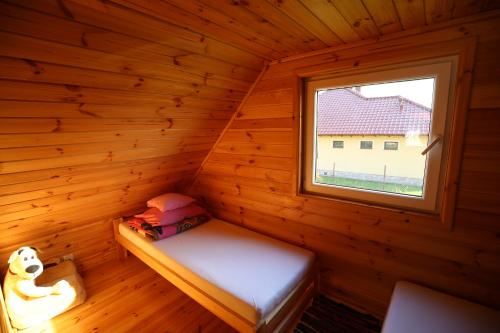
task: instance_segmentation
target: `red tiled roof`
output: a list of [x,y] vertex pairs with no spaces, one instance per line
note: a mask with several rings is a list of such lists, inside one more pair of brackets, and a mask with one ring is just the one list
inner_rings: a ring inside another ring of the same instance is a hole
[[351,89],[333,89],[325,91],[318,96],[318,135],[327,135],[404,135],[410,131],[428,135],[430,125],[431,109],[400,96],[378,97],[365,97]]

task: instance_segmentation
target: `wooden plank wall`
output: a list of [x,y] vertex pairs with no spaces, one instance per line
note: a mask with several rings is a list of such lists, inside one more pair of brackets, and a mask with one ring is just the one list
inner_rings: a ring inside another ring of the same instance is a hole
[[377,51],[377,44],[281,62],[272,65],[212,151],[189,191],[204,198],[217,217],[314,250],[320,257],[322,290],[336,298],[381,317],[385,313],[395,281],[403,279],[413,281],[495,307],[500,307],[500,115],[500,76],[497,60],[500,49],[499,18],[469,24],[462,24],[412,37],[393,38],[395,46],[410,45],[417,39],[439,48],[440,41],[477,35],[478,40],[463,157],[459,166],[461,174],[452,230],[417,223],[403,213],[383,209],[333,201],[295,196],[294,179],[296,172],[296,135],[293,131],[296,120],[295,75],[295,69],[306,70],[335,60],[350,59],[355,64],[358,56]]
[[143,209],[146,199],[173,188],[195,172],[264,65],[262,58],[223,42],[118,5],[96,1],[14,1],[0,1],[0,266],[4,265],[10,252],[22,244],[35,245],[42,249],[44,258],[73,253],[81,267],[87,268],[110,259],[114,256],[110,218]]

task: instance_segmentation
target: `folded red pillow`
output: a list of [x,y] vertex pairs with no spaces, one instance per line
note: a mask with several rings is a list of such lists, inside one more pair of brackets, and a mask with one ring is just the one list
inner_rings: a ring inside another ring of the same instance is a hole
[[144,213],[135,215],[134,217],[141,219],[152,225],[160,225],[161,215],[162,217],[162,212],[157,208],[148,208]]
[[192,203],[184,207],[172,210],[166,211],[162,213],[160,221],[160,225],[168,225],[179,222],[187,218],[202,215],[207,215],[206,210],[202,207],[195,203]]
[[162,213],[158,208],[150,208],[141,214],[135,215],[135,217],[143,220],[153,226],[163,226],[173,224],[181,221],[187,218],[202,215],[208,215],[204,208],[195,203],[192,203],[184,207],[178,208],[173,210],[169,210]]
[[195,201],[195,199],[191,197],[177,193],[168,193],[156,197],[151,199],[147,201],[147,207],[153,207],[158,208],[162,212],[173,210],[184,207]]

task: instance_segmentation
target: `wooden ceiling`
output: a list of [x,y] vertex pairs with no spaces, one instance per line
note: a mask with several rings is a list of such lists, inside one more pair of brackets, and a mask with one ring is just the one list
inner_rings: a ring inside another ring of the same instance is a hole
[[[479,0],[475,1],[465,0],[196,0],[192,1],[180,0],[111,0],[116,5],[127,7],[188,30],[203,34],[224,43],[235,46],[254,55],[270,60],[351,42],[379,37],[379,36],[432,24],[443,21],[466,16],[498,7],[498,1]],[[246,60],[241,59],[241,65]]]

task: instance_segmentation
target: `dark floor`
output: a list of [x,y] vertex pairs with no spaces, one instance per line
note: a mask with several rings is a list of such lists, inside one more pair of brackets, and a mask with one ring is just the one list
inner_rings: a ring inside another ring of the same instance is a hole
[[294,333],[371,333],[378,333],[381,329],[381,325],[379,320],[369,315],[358,312],[346,306],[336,302],[322,295],[315,297],[313,303],[303,314],[301,320],[295,329]]

